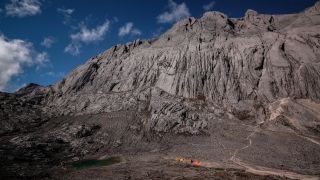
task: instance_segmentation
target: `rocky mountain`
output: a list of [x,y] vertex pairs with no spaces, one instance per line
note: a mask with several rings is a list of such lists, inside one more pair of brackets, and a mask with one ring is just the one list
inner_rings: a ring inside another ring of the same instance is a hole
[[[121,45],[117,45],[90,59],[84,64],[75,69],[59,82],[47,87],[31,84],[12,94],[0,93],[0,136],[1,172],[4,177],[29,177],[50,176],[47,170],[73,160],[106,155],[119,154],[123,156],[155,153],[164,157],[186,156],[192,158],[198,158],[220,167],[242,169],[252,173],[263,175],[278,175],[290,178],[315,178],[320,176],[320,14],[320,1],[313,6],[297,14],[275,15],[260,14],[253,10],[248,10],[242,18],[230,18],[219,12],[208,12],[198,19],[192,17],[181,20],[159,38],[148,40],[139,40]],[[239,177],[233,174],[232,178]]]

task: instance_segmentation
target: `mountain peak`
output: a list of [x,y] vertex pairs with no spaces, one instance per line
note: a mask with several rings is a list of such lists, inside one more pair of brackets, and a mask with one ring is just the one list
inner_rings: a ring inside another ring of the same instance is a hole
[[[320,159],[320,112],[320,16],[316,14],[319,8],[319,1],[314,6],[303,13],[280,15],[261,14],[249,9],[243,18],[231,19],[221,12],[208,12],[198,19],[191,17],[181,20],[157,39],[135,41],[120,45],[116,45],[97,56],[93,57],[70,73],[61,81],[52,86],[47,87],[31,84],[21,89],[15,94],[0,93],[0,135],[5,135],[0,140],[0,163],[8,171],[14,174],[17,169],[30,179],[37,168],[42,172],[46,169],[53,170],[55,179],[65,179],[56,176],[75,171],[68,169],[68,163],[81,159],[102,158],[110,155],[125,156],[126,163],[100,168],[91,167],[84,171],[77,169],[68,179],[74,179],[75,174],[84,173],[87,178],[88,173],[101,171],[104,176],[109,172],[117,179],[133,176],[132,167],[140,168],[139,176],[131,179],[149,179],[172,175],[179,167],[189,172],[192,168],[177,163],[187,161],[187,164],[207,167],[197,169],[196,177],[206,179],[216,178],[217,166],[226,173],[230,167],[232,178],[238,178],[235,168],[241,172],[239,176],[249,178],[248,172],[259,173],[251,177],[259,178],[260,174],[269,174],[264,179],[277,174],[276,179],[286,178],[305,179],[319,175]],[[176,164],[172,158],[182,155],[203,159],[203,161],[180,158]],[[158,176],[151,175],[159,171],[159,167],[164,170],[172,168],[169,173],[162,173]],[[23,160],[34,160],[28,164]],[[147,166],[151,173],[145,171]],[[200,170],[203,177],[199,177]],[[126,173],[123,177],[122,170]]]
[[320,13],[320,1],[318,1],[311,7],[306,9],[305,12],[306,14],[311,15],[319,15]]
[[38,84],[32,83],[30,83],[25,86],[16,91],[17,94],[26,94],[30,93],[36,89],[41,87],[43,87]]

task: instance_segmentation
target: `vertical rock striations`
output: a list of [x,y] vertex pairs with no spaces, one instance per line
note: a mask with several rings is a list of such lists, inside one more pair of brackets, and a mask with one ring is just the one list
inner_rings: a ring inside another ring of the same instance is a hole
[[[81,158],[114,154],[144,152],[160,152],[164,150],[166,155],[178,156],[183,155],[222,163],[233,168],[238,166],[254,172],[278,174],[282,176],[288,174],[295,178],[290,171],[319,176],[320,158],[320,1],[313,6],[298,14],[276,15],[260,14],[253,10],[248,10],[243,18],[228,18],[225,14],[218,12],[208,12],[198,19],[192,17],[181,20],[157,39],[139,40],[122,45],[117,45],[90,59],[84,64],[75,69],[59,82],[47,87],[31,84],[15,93],[0,93],[0,176],[33,179],[51,168],[64,162]],[[263,170],[263,166],[277,169],[274,173],[269,169]]]
[[118,45],[95,57],[73,71],[60,82],[50,87],[50,94],[48,98],[48,108],[62,114],[75,113],[91,113],[104,112],[137,107],[140,93],[152,98],[152,89],[159,89],[178,98],[197,99],[203,99],[207,102],[220,106],[229,106],[244,100],[252,100],[264,103],[270,103],[282,97],[309,98],[318,102],[320,98],[320,63],[320,32],[319,2],[314,6],[299,14],[281,15],[264,15],[252,10],[247,11],[244,18],[235,19],[218,12],[207,12],[199,19],[187,18],[178,22],[170,29],[157,39],[149,40],[139,40],[123,45]]

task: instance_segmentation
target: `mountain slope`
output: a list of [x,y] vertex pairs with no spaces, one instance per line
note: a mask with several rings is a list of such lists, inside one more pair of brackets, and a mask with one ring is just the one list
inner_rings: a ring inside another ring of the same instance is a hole
[[[320,163],[320,28],[320,1],[301,13],[284,15],[272,15],[260,14],[253,10],[248,10],[243,18],[230,18],[219,12],[207,12],[199,20],[191,17],[181,20],[159,38],[150,40],[139,40],[123,45],[116,45],[103,53],[90,59],[67,75],[63,80],[49,87],[43,87],[32,84],[13,94],[1,94],[0,99],[1,116],[0,139],[1,170],[8,175],[20,172],[19,176],[26,177],[37,176],[54,166],[80,158],[101,157],[108,155],[119,154],[130,159],[132,154],[154,154],[171,159],[177,156],[184,156],[204,160],[207,167],[217,167],[243,169],[249,172],[285,176],[291,178],[312,178],[319,175]],[[28,161],[27,167],[22,161]]]
[[[119,45],[92,59],[72,72],[61,82],[52,87],[52,94],[63,94],[59,99],[53,95],[57,102],[50,103],[60,106],[65,104],[70,107],[71,112],[78,111],[83,113],[90,105],[73,109],[68,97],[84,94],[100,94],[129,93],[133,93],[148,89],[157,88],[176,96],[187,98],[197,98],[201,96],[207,101],[219,105],[237,103],[242,100],[255,100],[265,102],[272,102],[282,97],[310,98],[316,101],[320,98],[319,90],[320,85],[318,80],[319,76],[319,20],[318,15],[311,14],[307,11],[299,14],[274,16],[270,15],[261,15],[249,9],[243,19],[230,19],[220,12],[209,12],[199,19],[190,18],[180,21],[158,39],[147,41],[137,41],[124,45]],[[104,104],[90,100],[95,107],[87,112],[105,110]],[[87,102],[83,98],[78,102]],[[106,98],[106,104],[110,104]]]

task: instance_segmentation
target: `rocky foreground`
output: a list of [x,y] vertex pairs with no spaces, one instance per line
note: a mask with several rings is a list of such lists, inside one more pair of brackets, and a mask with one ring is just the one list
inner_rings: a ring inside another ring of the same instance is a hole
[[[127,179],[257,179],[318,179],[320,175],[320,1],[313,6],[297,14],[279,15],[267,15],[248,10],[242,19],[229,18],[221,12],[207,12],[200,19],[188,18],[180,21],[157,39],[147,40],[139,40],[123,45],[116,45],[105,52],[88,60],[56,84],[47,87],[31,84],[14,93],[0,93],[0,171],[1,179],[86,179],[90,178]],[[92,158],[98,159],[115,155],[123,157],[124,161],[114,165],[77,170],[67,168],[67,164],[74,161]],[[179,156],[196,159],[201,162],[199,167],[174,161]]]

